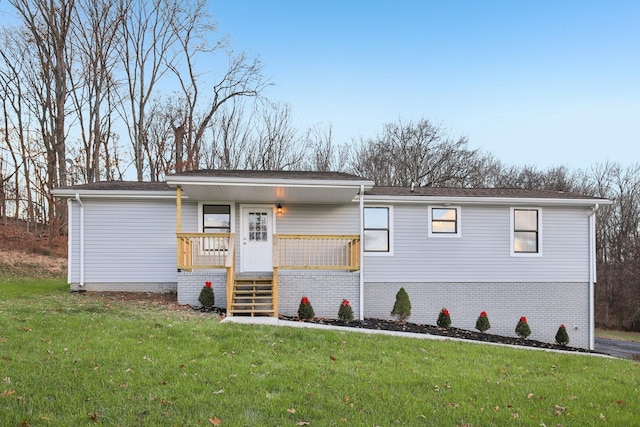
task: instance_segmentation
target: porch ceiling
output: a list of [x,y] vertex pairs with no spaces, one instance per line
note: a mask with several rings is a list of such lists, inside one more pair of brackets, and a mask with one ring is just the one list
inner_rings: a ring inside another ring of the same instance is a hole
[[355,185],[334,185],[306,184],[302,183],[285,185],[281,184],[264,182],[256,182],[251,184],[209,183],[171,183],[175,186],[180,185],[184,195],[193,200],[229,201],[271,203],[343,203],[352,201],[359,191],[360,187]]

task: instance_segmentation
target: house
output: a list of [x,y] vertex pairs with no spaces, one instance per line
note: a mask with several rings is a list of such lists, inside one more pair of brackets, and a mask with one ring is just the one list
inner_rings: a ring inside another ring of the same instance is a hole
[[69,239],[68,281],[72,290],[177,292],[179,304],[199,305],[198,294],[207,280],[213,283],[217,307],[226,307],[228,315],[296,315],[301,296],[308,296],[318,316],[335,318],[342,299],[349,299],[357,318],[389,318],[397,291],[404,286],[412,302],[411,322],[435,324],[440,309],[446,307],[451,314],[453,326],[472,330],[481,310],[489,313],[493,333],[513,336],[519,316],[527,316],[532,332],[530,339],[553,342],[559,324],[566,324],[572,346],[594,348],[595,219],[598,208],[608,200],[561,192],[505,189],[420,188],[377,187],[370,180],[343,173],[280,171],[232,171],[202,170],[169,175],[164,183],[132,182],[101,182],[54,189],[54,196],[67,199]]

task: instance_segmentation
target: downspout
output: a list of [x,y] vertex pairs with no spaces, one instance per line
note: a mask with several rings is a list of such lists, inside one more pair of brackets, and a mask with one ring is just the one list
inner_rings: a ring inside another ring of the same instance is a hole
[[85,273],[85,267],[84,232],[85,227],[84,216],[84,205],[80,198],[79,194],[77,192],[75,195],[75,200],[79,203],[80,207],[80,240],[80,277],[79,287],[84,287]]
[[590,257],[589,264],[589,349],[594,350],[595,348],[595,304],[594,300],[595,296],[594,287],[597,279],[596,272],[597,274],[596,261],[596,245],[595,226],[596,220],[595,215],[599,208],[599,204],[597,203],[592,207],[592,212],[589,216],[589,253]]
[[359,308],[360,306],[359,314],[359,318],[361,321],[364,320],[364,185],[360,185],[359,202],[360,230],[360,255],[359,290]]
[[72,249],[73,235],[73,210],[72,212],[73,204],[73,198],[67,198],[67,213],[68,217],[67,224],[68,222],[67,250],[68,254],[67,259],[67,283],[71,285],[72,277],[72,265],[73,253]]

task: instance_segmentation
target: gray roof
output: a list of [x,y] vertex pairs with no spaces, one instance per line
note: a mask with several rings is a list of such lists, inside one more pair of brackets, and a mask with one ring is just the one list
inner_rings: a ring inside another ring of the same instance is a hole
[[373,188],[365,192],[365,195],[386,196],[408,196],[441,197],[476,197],[499,198],[534,198],[538,199],[542,198],[547,199],[598,199],[595,197],[568,192],[548,190],[522,189],[512,188],[458,188],[436,187],[415,187],[413,191],[408,187],[373,186]]
[[[416,187],[412,189],[408,187],[373,186],[364,193],[368,196],[395,197],[489,198],[555,199],[592,200],[607,200],[602,198],[561,191],[521,189],[513,188],[457,188],[435,187]],[[274,179],[311,180],[361,181],[366,179],[355,175],[339,172],[291,171],[259,171],[237,170],[216,170],[208,169],[182,172],[178,174],[169,175],[168,178],[191,177]],[[58,188],[55,192],[70,192],[70,190],[107,191],[176,191],[165,182],[111,181],[102,181],[93,183]]]
[[367,180],[367,178],[341,172],[294,171],[289,170],[273,171],[243,170],[225,170],[206,169],[202,170],[197,170],[187,171],[169,175],[168,178],[174,178],[183,176],[194,177],[238,178],[267,178],[274,179],[311,180],[315,179],[320,180],[353,180],[358,181]]

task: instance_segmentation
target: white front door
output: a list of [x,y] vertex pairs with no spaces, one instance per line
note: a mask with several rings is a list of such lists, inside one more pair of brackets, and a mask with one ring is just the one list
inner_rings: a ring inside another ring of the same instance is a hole
[[241,206],[242,221],[241,252],[242,271],[271,271],[273,268],[273,235],[274,231],[273,216],[273,206]]

